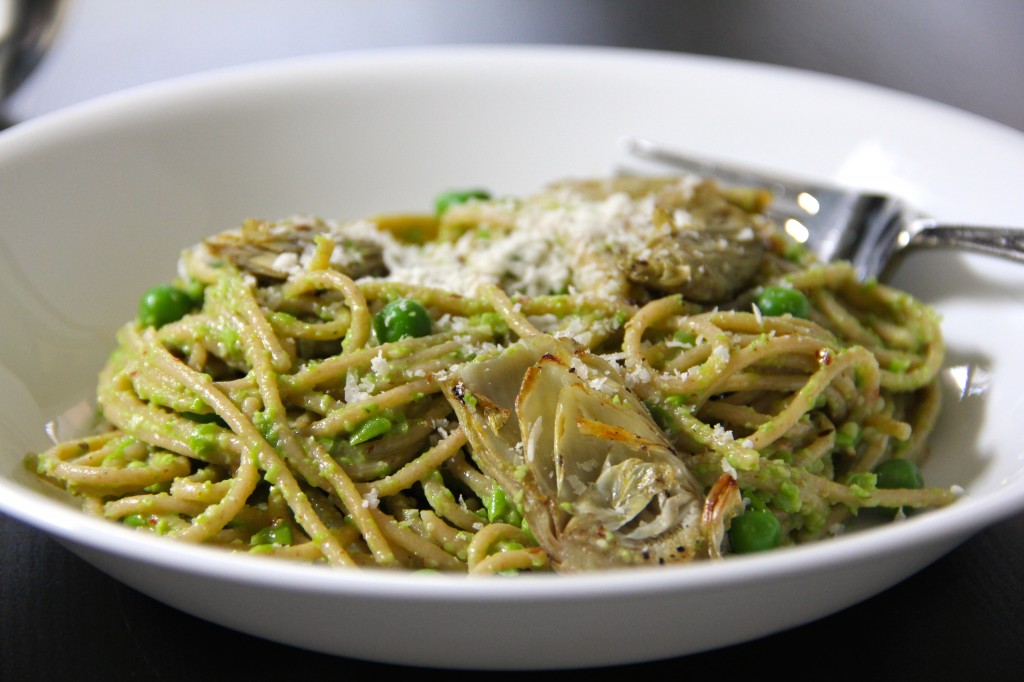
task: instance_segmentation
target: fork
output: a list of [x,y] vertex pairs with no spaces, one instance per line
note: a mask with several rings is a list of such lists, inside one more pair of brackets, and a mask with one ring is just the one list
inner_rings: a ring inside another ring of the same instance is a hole
[[959,248],[1024,263],[1024,229],[1004,227],[944,223],[927,216],[897,197],[879,193],[862,192],[785,175],[771,171],[688,154],[652,140],[640,137],[626,137],[621,141],[629,159],[620,164],[619,173],[643,173],[670,168],[714,179],[724,185],[765,188],[772,193],[773,199],[766,213],[797,241],[802,243],[824,260],[849,260],[862,280],[882,277],[908,250],[927,247]]

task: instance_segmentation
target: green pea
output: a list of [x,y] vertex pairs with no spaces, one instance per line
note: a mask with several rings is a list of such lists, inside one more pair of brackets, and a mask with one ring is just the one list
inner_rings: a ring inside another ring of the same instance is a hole
[[749,510],[739,515],[732,520],[729,532],[730,543],[734,553],[748,553],[762,551],[777,547],[781,542],[781,524],[777,518],[772,512],[765,510]]
[[452,206],[466,202],[474,199],[481,200],[487,200],[491,198],[490,194],[487,190],[476,188],[469,189],[451,190],[442,193],[435,198],[435,208],[437,216],[441,216]]
[[794,317],[809,318],[810,304],[806,296],[797,289],[779,286],[770,286],[764,288],[761,293],[757,296],[756,303],[761,313],[770,316],[781,316],[788,313]]
[[382,343],[394,342],[407,337],[421,337],[429,335],[432,330],[432,320],[426,309],[415,300],[402,298],[392,301],[385,305],[373,318],[373,327],[378,339]]
[[897,458],[886,461],[876,467],[875,472],[877,476],[876,487],[883,489],[919,489],[923,487],[924,483],[922,474],[914,462],[908,459]]
[[357,426],[349,439],[349,445],[356,445],[373,439],[388,433],[392,427],[392,423],[388,418],[381,416],[374,416],[362,422]]
[[144,292],[138,304],[138,318],[141,325],[145,327],[151,326],[158,327],[179,320],[191,311],[194,305],[194,299],[184,291],[171,285],[157,285]]

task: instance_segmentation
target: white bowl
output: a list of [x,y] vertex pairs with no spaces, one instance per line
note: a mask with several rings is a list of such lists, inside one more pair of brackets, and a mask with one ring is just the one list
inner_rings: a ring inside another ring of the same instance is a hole
[[[556,178],[609,173],[622,135],[644,135],[687,148],[827,179],[896,192],[939,218],[1024,225],[1024,208],[1017,199],[1024,170],[1024,135],[981,119],[908,96],[803,72],[721,60],[644,52],[578,48],[451,48],[351,54],[231,70],[130,91],[20,125],[0,135],[0,387],[0,510],[49,533],[105,572],[174,607],[241,631],[300,647],[383,662],[453,668],[562,668],[627,663],[681,655],[757,638],[835,612],[904,579],[986,526],[1024,509],[1024,433],[1016,425],[1022,411],[1024,268],[992,259],[949,252],[913,255],[901,269],[896,282],[939,308],[949,348],[950,395],[925,474],[933,485],[962,485],[968,492],[955,506],[815,545],[725,561],[652,570],[482,580],[299,566],[150,538],[82,514],[38,484],[21,466],[22,455],[45,444],[43,421],[88,402],[115,328],[133,315],[137,292],[171,277],[179,249],[251,216],[277,218],[301,212],[348,219],[389,209],[421,209],[443,188],[482,185],[501,192],[529,192]],[[954,390],[966,367],[974,371],[969,390]]]

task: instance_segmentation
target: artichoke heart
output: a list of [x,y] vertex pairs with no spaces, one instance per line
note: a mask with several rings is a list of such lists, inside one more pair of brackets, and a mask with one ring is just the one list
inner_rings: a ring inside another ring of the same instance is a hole
[[496,357],[462,365],[453,371],[442,387],[464,426],[477,465],[515,499],[539,544],[546,550],[556,571],[567,572],[641,564],[660,564],[717,556],[726,521],[742,506],[738,488],[731,478],[716,485],[717,492],[709,499],[642,404],[627,388],[617,368],[566,339],[540,335],[523,339]]
[[762,206],[754,200],[755,213],[748,212],[735,192],[730,193],[711,182],[701,182],[688,193],[670,185],[654,193],[655,205],[651,223],[628,249],[625,265],[629,280],[666,294],[679,293],[689,300],[705,303],[722,303],[730,300],[750,285],[764,259],[766,250],[765,227],[759,211]]

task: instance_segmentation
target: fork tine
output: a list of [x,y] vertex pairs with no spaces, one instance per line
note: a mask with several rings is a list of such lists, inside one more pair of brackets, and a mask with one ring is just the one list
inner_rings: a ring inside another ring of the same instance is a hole
[[628,136],[621,139],[622,145],[627,154],[635,158],[713,178],[730,185],[756,186],[768,189],[780,200],[791,200],[803,193],[813,192],[820,189],[832,191],[836,189],[803,179],[790,177],[776,172],[699,156],[668,147],[658,142],[645,138],[633,136]]
[[[909,248],[932,247],[959,248],[1024,263],[1024,230],[1006,226],[949,225],[931,219],[896,197],[874,192],[863,192],[810,181],[735,163],[728,163],[681,152],[649,139],[635,136],[621,138],[621,145],[629,157],[629,164],[619,166],[623,172],[664,172],[666,167],[714,179],[726,185],[762,187],[772,192],[773,200],[766,213],[799,242],[803,243],[824,260],[844,259],[852,262],[862,280],[881,276],[896,258]],[[649,164],[645,170],[636,168],[641,161]]]
[[[690,154],[643,137],[627,136],[620,141],[629,161],[620,163],[620,170],[626,172],[663,172],[665,167],[713,179],[725,185],[763,188],[771,192],[773,199],[766,214],[783,224],[791,220],[820,233],[823,220],[816,217],[820,211],[832,212],[833,207],[850,204],[852,193],[837,187],[785,175],[777,172]],[[835,221],[830,218],[828,228],[830,233],[837,229]],[[814,236],[811,241],[819,241],[822,237]],[[833,253],[818,253],[830,258]],[[646,164],[642,169],[637,163]]]
[[[856,261],[857,254],[870,246],[864,242],[879,239],[898,223],[901,207],[889,197],[854,191],[739,164],[710,159],[682,152],[646,138],[626,137],[620,140],[629,160],[621,167],[626,172],[657,172],[669,168],[713,179],[723,184],[766,188],[774,198],[765,213],[795,239],[809,248],[825,261],[841,258]],[[875,276],[883,263],[879,262],[860,269],[862,277]],[[646,164],[646,168],[638,168],[637,164]]]

